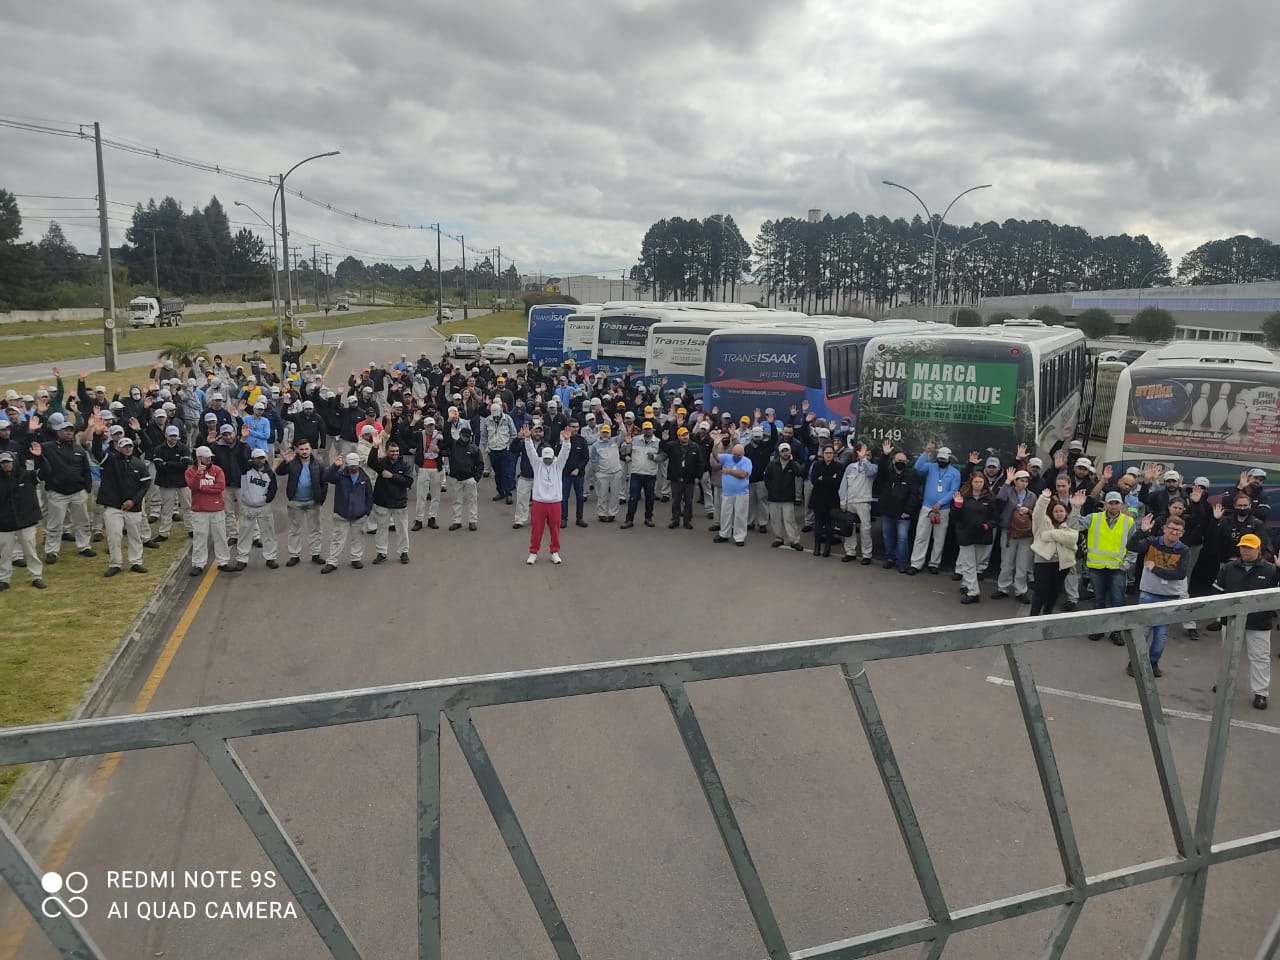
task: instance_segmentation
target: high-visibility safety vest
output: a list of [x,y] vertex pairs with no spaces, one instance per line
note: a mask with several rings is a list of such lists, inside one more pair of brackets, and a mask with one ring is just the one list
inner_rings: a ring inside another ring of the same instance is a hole
[[1097,511],[1092,515],[1087,536],[1086,566],[1090,568],[1099,569],[1119,569],[1125,560],[1127,552],[1127,544],[1135,522],[1132,517],[1125,513],[1120,514],[1113,525],[1108,524],[1105,511]]

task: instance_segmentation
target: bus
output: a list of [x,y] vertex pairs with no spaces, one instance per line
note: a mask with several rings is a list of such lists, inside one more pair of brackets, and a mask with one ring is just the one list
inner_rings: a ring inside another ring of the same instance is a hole
[[665,377],[672,386],[684,386],[698,393],[702,392],[705,374],[707,344],[711,335],[721,329],[749,324],[756,325],[766,323],[770,325],[804,321],[810,318],[803,314],[785,311],[756,310],[746,313],[714,311],[707,315],[661,321],[649,328],[643,371],[650,380],[660,382]]
[[911,454],[920,453],[928,442],[950,447],[958,459],[973,451],[1011,461],[1019,444],[1044,458],[1054,445],[1078,437],[1086,443],[1086,400],[1091,394],[1091,364],[1084,334],[1077,329],[1046,325],[1034,320],[1013,320],[981,328],[931,326],[909,334],[875,339],[866,345],[862,358],[860,434],[873,444],[887,440]]
[[628,373],[628,380],[640,377],[644,370],[649,329],[657,323],[684,320],[698,315],[681,305],[647,303],[639,306],[613,307],[609,304],[601,311],[597,319],[591,359],[594,369],[609,374]]
[[1132,465],[1141,468],[1154,464],[1159,470],[1176,469],[1187,483],[1199,475],[1209,479],[1214,493],[1235,489],[1241,471],[1256,467],[1268,471],[1271,493],[1280,467],[1280,363],[1269,349],[1256,344],[1192,341],[1177,341],[1146,353],[1119,373],[1104,457],[1118,472]]
[[593,351],[598,321],[602,307],[594,305],[578,307],[576,312],[564,318],[563,352],[566,362],[571,360],[578,369],[593,369]]
[[564,318],[587,307],[600,305],[540,304],[532,307],[529,312],[528,327],[529,360],[543,369],[560,367],[566,358],[563,351],[564,328]]
[[748,325],[718,330],[710,335],[706,347],[703,393],[704,409],[740,415],[771,407],[782,417],[794,405],[801,408],[806,401],[819,418],[856,421],[861,352],[868,339],[930,325],[911,320],[874,321],[864,318],[826,317],[802,317],[797,320]]

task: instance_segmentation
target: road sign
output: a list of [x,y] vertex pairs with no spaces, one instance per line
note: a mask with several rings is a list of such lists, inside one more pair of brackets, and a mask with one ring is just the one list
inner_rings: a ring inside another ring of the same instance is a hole
[[301,330],[306,329],[307,323],[306,318],[296,318],[293,322],[294,329]]
[[115,327],[115,323],[114,319],[110,318],[106,318],[104,321],[104,325],[105,329],[109,330],[113,330]]
[[285,311],[285,318],[288,320],[292,320],[294,316],[293,312],[290,308]]

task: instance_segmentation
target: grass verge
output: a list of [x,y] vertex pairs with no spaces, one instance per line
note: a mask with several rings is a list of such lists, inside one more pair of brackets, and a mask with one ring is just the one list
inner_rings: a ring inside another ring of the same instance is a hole
[[[0,341],[0,366],[46,362],[53,363],[98,357],[102,351],[102,336],[100,330],[96,328],[84,336],[43,337],[38,334],[22,340]],[[117,327],[117,351],[124,353],[158,350],[169,340],[195,338],[206,344],[247,340],[256,328],[243,321],[228,321],[200,326],[126,331]],[[430,311],[421,307],[390,307],[369,310],[357,313],[335,313],[326,318],[322,317],[309,318],[306,332],[309,338],[315,332],[430,316]]]
[[457,320],[443,324],[438,327],[440,334],[446,337],[455,333],[470,333],[476,335],[483,343],[496,337],[504,336],[525,338],[528,332],[528,325],[524,311],[519,309],[514,311],[504,311],[469,320]]
[[[29,329],[35,334],[80,331],[101,331],[101,316],[87,319],[34,322],[14,322],[0,323],[0,335],[10,336],[24,333]],[[199,323],[232,320],[246,321],[274,316],[274,308],[238,309],[185,314],[184,325]],[[295,314],[310,314],[319,311],[313,305],[295,306]],[[117,305],[117,311],[123,314],[119,322],[122,329],[127,323],[126,317],[128,312],[127,303]]]
[[[45,566],[43,577],[49,588],[40,592],[31,588],[28,570],[14,567],[10,590],[4,594],[6,629],[0,644],[0,727],[41,723],[66,719],[149,597],[158,589],[162,577],[186,542],[181,524],[175,524],[176,537],[155,550],[145,550],[144,564],[149,572],[141,575],[126,571],[109,581],[102,577],[108,565],[106,544],[96,544],[98,558],[80,558],[72,544],[63,544],[58,564]],[[22,767],[0,767],[0,804],[7,798],[22,773]]]

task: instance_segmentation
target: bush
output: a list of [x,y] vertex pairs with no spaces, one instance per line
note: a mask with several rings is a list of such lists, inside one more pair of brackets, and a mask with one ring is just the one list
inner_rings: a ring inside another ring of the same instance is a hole
[[1046,325],[1053,326],[1065,325],[1065,319],[1062,313],[1054,307],[1046,305],[1042,305],[1031,311],[1030,318],[1041,322]]
[[1089,339],[1099,339],[1115,334],[1116,324],[1114,318],[1110,312],[1101,308],[1089,308],[1080,313],[1076,319],[1076,325]]
[[1129,323],[1128,332],[1133,339],[1150,342],[1167,341],[1172,340],[1176,334],[1177,324],[1170,312],[1161,308],[1150,306],[1139,311]]
[[951,317],[951,321],[954,325],[962,327],[979,327],[983,325],[981,314],[975,309],[971,307],[961,307],[952,311]]
[[1261,326],[1261,331],[1268,346],[1276,347],[1280,346],[1280,312],[1270,314],[1263,319]]
[[997,324],[1005,322],[1006,320],[1017,319],[1017,314],[1006,310],[992,312],[987,322],[989,324]]

